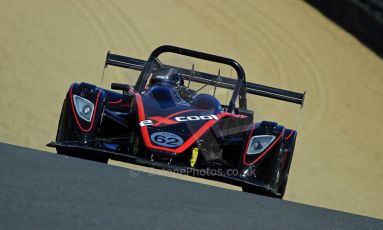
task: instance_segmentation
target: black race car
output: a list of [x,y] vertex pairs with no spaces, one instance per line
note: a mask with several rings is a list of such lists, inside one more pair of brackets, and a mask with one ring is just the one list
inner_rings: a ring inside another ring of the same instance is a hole
[[[139,71],[138,81],[133,85],[112,83],[111,87],[114,91],[105,89],[86,83],[72,83],[63,104],[56,140],[47,145],[57,149],[57,153],[106,163],[109,158],[157,168],[170,170],[194,176],[205,177],[241,186],[244,191],[282,198],[285,192],[290,166],[292,159],[297,132],[272,121],[262,121],[254,122],[254,113],[247,108],[247,94],[253,94],[303,105],[304,94],[246,82],[245,74],[240,64],[232,59],[172,46],[161,46],[153,51],[147,61],[118,55],[108,52],[105,64]],[[183,68],[162,63],[158,57],[165,52],[229,66],[235,70],[237,77],[233,78],[197,71],[193,68]],[[221,103],[216,94],[218,89],[230,91],[228,103]],[[202,86],[194,90],[190,83]],[[205,86],[211,86],[211,90],[206,92]]]

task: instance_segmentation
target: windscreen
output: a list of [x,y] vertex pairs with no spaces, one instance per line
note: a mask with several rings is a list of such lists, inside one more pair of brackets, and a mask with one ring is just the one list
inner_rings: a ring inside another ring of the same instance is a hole
[[[233,90],[221,87],[219,85],[222,81],[222,77],[230,78],[237,82],[237,78],[235,70],[229,66],[218,63],[171,53],[165,53],[151,63],[147,63],[148,67],[143,74],[146,78],[146,87],[148,87],[153,77],[153,73],[155,74],[158,69],[165,68],[173,68],[180,73],[183,81],[183,86],[190,90],[196,94],[208,94],[215,97],[224,107],[227,107],[233,94]],[[203,76],[205,73],[210,75],[210,79]]]

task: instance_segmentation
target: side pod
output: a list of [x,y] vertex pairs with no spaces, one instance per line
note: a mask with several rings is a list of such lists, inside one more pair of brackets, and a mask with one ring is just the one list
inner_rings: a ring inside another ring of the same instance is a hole
[[101,119],[102,114],[105,101],[105,96],[102,89],[90,84],[84,83],[79,84],[75,83],[71,85],[64,101],[60,118],[58,130],[56,139],[56,143],[63,143],[92,146],[94,144],[88,140],[94,140],[94,136]]
[[[289,130],[282,126],[274,122],[262,121],[264,122],[256,123],[248,132],[246,142],[244,145],[243,156],[240,163],[243,168],[243,177],[245,177],[256,182],[256,184],[264,184],[267,190],[261,191],[254,186],[244,186],[242,190],[249,192],[258,193],[281,198],[283,196],[286,185],[289,168],[292,158],[293,147],[295,143],[296,132],[293,130]],[[287,136],[290,141],[287,143]]]

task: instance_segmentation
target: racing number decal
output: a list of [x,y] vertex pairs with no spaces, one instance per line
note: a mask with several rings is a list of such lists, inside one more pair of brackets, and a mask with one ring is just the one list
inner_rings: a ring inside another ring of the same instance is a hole
[[167,132],[158,132],[151,134],[150,139],[156,144],[160,146],[168,147],[172,147],[174,148],[179,146],[183,144],[183,139],[179,136],[175,134]]

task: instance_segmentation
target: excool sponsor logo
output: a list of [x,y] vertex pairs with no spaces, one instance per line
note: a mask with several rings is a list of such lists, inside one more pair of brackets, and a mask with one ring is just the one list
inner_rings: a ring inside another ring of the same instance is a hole
[[162,124],[170,125],[175,124],[182,122],[188,122],[204,120],[218,120],[218,117],[215,115],[204,115],[198,116],[192,115],[194,116],[179,116],[172,118],[161,117],[159,116],[151,117],[150,116],[148,120],[144,120],[139,123],[141,127],[146,126],[158,126]]

